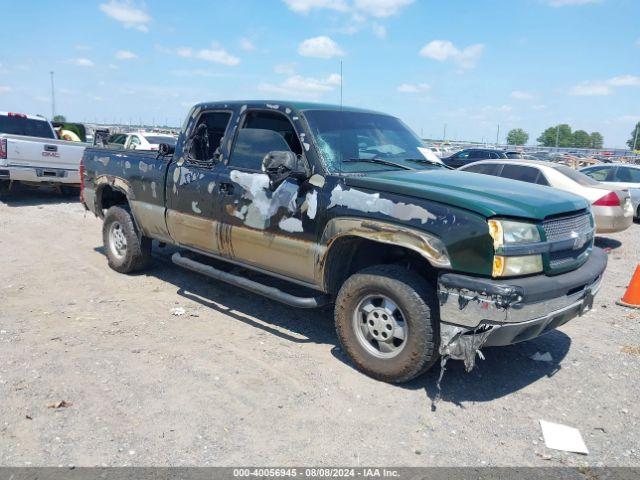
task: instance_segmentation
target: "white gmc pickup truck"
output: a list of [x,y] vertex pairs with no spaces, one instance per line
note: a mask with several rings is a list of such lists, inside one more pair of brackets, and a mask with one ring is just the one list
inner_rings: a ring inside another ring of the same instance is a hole
[[57,139],[55,131],[49,121],[42,117],[14,113],[0,112],[0,191],[10,186],[11,182],[21,182],[41,185],[46,184],[64,187],[74,187],[79,185],[79,164],[87,144],[62,140]]

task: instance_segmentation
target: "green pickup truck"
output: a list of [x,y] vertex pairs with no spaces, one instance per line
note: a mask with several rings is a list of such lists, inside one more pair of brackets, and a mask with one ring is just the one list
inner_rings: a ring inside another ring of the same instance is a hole
[[[580,197],[545,187],[478,174],[453,171],[428,157],[419,138],[398,118],[369,110],[306,103],[265,101],[232,101],[197,104],[189,113],[175,148],[162,144],[159,152],[123,151],[97,147],[85,149],[81,170],[83,204],[103,220],[103,240],[110,267],[123,273],[144,269],[150,260],[152,240],[178,247],[172,258],[175,264],[295,307],[310,308],[332,305],[339,342],[354,364],[369,376],[389,382],[406,382],[426,371],[440,358],[464,360],[467,370],[472,368],[481,347],[505,345],[535,338],[588,311],[601,284],[608,257],[594,245],[594,222],[588,203]],[[255,281],[250,269],[273,281]]]

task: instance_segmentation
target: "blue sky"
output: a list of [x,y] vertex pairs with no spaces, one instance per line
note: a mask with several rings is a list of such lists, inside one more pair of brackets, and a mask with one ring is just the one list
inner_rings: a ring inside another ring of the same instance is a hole
[[544,128],[562,122],[575,128],[603,132],[606,146],[623,146],[640,114],[640,1],[634,0],[303,0],[226,1],[106,0],[17,2],[1,0],[2,24],[0,35],[0,110],[51,115],[49,71],[56,71],[57,112],[77,121],[111,121],[181,124],[189,106],[195,102],[220,99],[300,99],[339,103],[340,63],[342,59],[344,103],[395,113],[425,137],[441,138],[446,122],[448,139],[495,140],[498,123],[503,133],[516,126],[527,130],[533,143]]

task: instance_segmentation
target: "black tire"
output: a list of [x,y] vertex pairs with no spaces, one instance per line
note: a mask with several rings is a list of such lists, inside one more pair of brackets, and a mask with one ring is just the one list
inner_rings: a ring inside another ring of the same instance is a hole
[[[114,270],[121,273],[129,273],[142,270],[149,265],[151,257],[151,250],[152,242],[150,238],[142,236],[138,231],[135,225],[131,213],[127,207],[117,206],[113,206],[107,210],[103,224],[103,241],[108,261],[109,266]],[[112,228],[119,231],[118,237],[126,239],[126,244],[119,249],[115,246],[115,242],[111,233]],[[120,251],[120,255],[116,252]]]
[[0,180],[0,198],[4,198],[9,192],[10,181],[6,180]]
[[[419,275],[397,265],[379,265],[364,269],[348,278],[341,288],[336,299],[335,316],[336,329],[342,348],[360,371],[376,379],[392,383],[403,383],[411,380],[429,369],[439,359],[439,307],[435,288]],[[408,330],[402,349],[393,358],[379,358],[364,346],[354,325],[354,316],[360,304],[368,298],[377,295],[384,295],[394,302],[401,312]]]

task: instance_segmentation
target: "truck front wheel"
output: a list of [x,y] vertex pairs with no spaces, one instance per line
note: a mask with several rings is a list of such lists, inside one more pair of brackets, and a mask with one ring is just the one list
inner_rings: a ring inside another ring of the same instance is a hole
[[438,302],[434,287],[418,274],[396,265],[379,265],[364,269],[348,278],[338,293],[335,311],[336,330],[343,349],[359,370],[376,379],[393,383],[407,382],[430,368],[438,360],[439,330]]
[[121,273],[128,273],[141,270],[148,266],[151,256],[151,239],[138,233],[132,216],[127,207],[113,206],[107,210],[104,218],[103,229],[103,240],[109,265],[112,269]]

